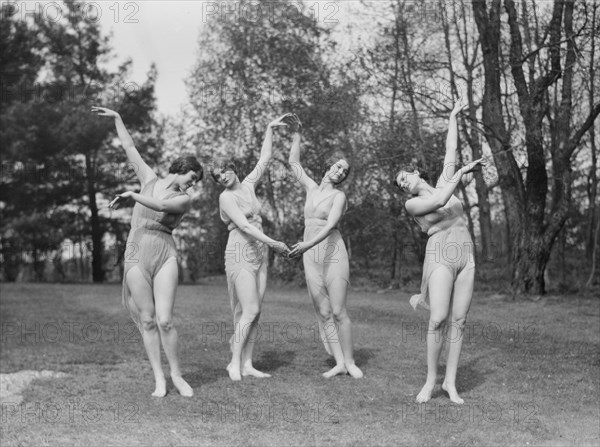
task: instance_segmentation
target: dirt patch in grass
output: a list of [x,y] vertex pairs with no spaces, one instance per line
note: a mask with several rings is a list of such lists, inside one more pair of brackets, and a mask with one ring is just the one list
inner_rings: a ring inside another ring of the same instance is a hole
[[0,373],[0,404],[5,406],[19,404],[23,401],[22,393],[26,390],[33,380],[40,379],[49,380],[49,379],[66,377],[65,373],[45,370],[41,371],[36,371],[27,370],[14,373],[4,374]]

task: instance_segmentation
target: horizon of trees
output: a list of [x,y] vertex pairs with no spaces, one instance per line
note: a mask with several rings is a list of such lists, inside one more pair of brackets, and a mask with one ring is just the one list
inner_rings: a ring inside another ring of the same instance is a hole
[[[309,4],[290,17],[215,15],[201,28],[194,71],[187,77],[189,104],[178,116],[157,118],[153,86],[159,73],[153,68],[143,86],[128,83],[129,60],[110,72],[104,62],[115,53],[99,25],[82,17],[75,2],[64,2],[68,12],[61,21],[24,20],[2,12],[0,134],[2,171],[0,196],[2,280],[118,281],[130,216],[126,211],[109,212],[103,207],[115,192],[133,186],[133,177],[110,124],[88,112],[92,102],[118,108],[147,162],[163,171],[179,153],[195,153],[207,166],[218,160],[234,159],[243,172],[256,162],[266,124],[288,110],[298,114],[304,123],[302,162],[317,181],[325,158],[337,148],[345,152],[352,165],[352,176],[343,184],[350,206],[340,228],[349,248],[353,277],[393,289],[419,279],[426,238],[406,214],[402,196],[391,183],[395,173],[406,162],[416,163],[434,179],[441,174],[448,112],[458,96],[466,95],[469,105],[459,120],[460,162],[486,155],[494,163],[459,191],[476,245],[481,278],[503,278],[513,296],[544,294],[549,276],[552,290],[581,290],[594,285],[600,231],[596,129],[600,107],[597,81],[598,4],[590,1],[431,0],[426,11],[420,2],[392,0],[353,5],[358,20],[335,26],[317,19]],[[194,207],[176,232],[184,281],[222,273],[226,231],[218,215],[218,186],[207,176],[194,195]],[[265,232],[292,244],[301,237],[304,198],[286,163],[291,137],[284,129],[275,135],[275,158],[257,192],[264,203]],[[302,281],[301,263],[271,256],[271,273],[285,280]],[[344,26],[355,33],[350,47],[339,39]],[[290,5],[279,0],[280,11]]]

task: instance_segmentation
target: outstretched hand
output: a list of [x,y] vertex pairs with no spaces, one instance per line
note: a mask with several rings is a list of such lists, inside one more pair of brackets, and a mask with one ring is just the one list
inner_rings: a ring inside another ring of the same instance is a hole
[[468,103],[466,99],[466,95],[462,95],[464,96],[459,97],[457,101],[455,102],[454,107],[451,113],[451,117],[456,115],[467,108],[469,104]]
[[116,118],[120,116],[119,113],[113,110],[107,108],[96,106],[92,106],[91,112],[99,114],[97,115],[100,116],[104,116]]
[[108,205],[108,207],[114,209],[118,209],[125,199],[132,196],[135,193],[131,191],[127,191],[125,192],[117,195]]
[[462,171],[462,175],[467,174],[474,171],[475,169],[476,171],[479,166],[487,166],[488,163],[486,158],[483,157],[470,163],[463,167],[461,171]]

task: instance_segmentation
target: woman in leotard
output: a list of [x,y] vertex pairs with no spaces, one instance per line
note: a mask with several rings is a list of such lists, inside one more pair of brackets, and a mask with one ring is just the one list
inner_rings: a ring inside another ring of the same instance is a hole
[[195,157],[180,157],[173,162],[166,177],[159,178],[141,157],[119,114],[111,109],[93,106],[92,111],[99,115],[114,118],[118,135],[129,161],[133,165],[141,186],[140,194],[130,191],[119,194],[109,206],[116,208],[120,200],[129,197],[135,201],[131,223],[131,229],[127,241],[123,282],[123,301],[141,332],[144,344],[155,377],[155,389],[151,396],[162,397],[167,393],[165,376],[162,368],[160,347],[162,343],[170,368],[171,379],[181,395],[191,397],[194,391],[182,377],[177,351],[178,337],[172,319],[173,309],[178,281],[177,253],[172,234],[192,202],[185,192],[203,177],[202,166]]
[[443,173],[438,180],[435,188],[426,183],[420,176],[419,171],[413,167],[405,167],[396,176],[395,183],[405,192],[412,196],[404,205],[408,213],[415,218],[421,229],[429,235],[423,270],[421,293],[410,298],[411,305],[416,309],[419,304],[430,311],[427,338],[427,380],[417,397],[415,402],[422,403],[429,400],[436,383],[437,367],[444,337],[450,343],[445,376],[442,388],[446,391],[453,402],[460,404],[464,402],[457,392],[455,383],[458,363],[462,344],[462,336],[472,296],[474,277],[473,243],[467,227],[461,202],[453,194],[462,177],[484,163],[483,159],[477,160],[456,171],[457,127],[456,115],[468,106],[459,100],[450,114]]
[[346,309],[347,293],[349,282],[349,261],[345,245],[337,226],[347,207],[346,196],[337,186],[346,179],[350,171],[350,166],[343,154],[337,152],[327,159],[321,183],[318,184],[308,176],[300,163],[300,122],[295,114],[290,122],[294,130],[292,146],[289,157],[289,162],[297,179],[306,191],[306,202],[304,210],[305,226],[303,241],[293,245],[290,257],[303,254],[303,261],[308,291],[315,308],[320,335],[327,352],[335,357],[336,365],[322,375],[327,378],[342,374],[349,374],[355,378],[363,378],[363,373],[355,364],[351,328],[351,322]]
[[285,125],[281,117],[271,122],[267,128],[258,163],[250,174],[240,182],[235,165],[231,163],[212,168],[210,172],[214,180],[225,188],[219,198],[220,214],[222,221],[228,226],[229,236],[225,254],[225,266],[228,288],[234,323],[234,333],[230,341],[232,359],[226,368],[232,381],[240,381],[243,375],[261,378],[271,377],[268,373],[261,372],[254,368],[252,359],[257,333],[257,328],[266,287],[267,278],[268,246],[285,256],[290,251],[286,245],[267,236],[262,232],[261,206],[255,194],[255,186],[268,166],[272,153],[273,128]]

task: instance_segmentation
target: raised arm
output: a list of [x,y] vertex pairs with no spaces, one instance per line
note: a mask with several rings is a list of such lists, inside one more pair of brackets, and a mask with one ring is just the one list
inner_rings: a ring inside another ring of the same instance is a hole
[[117,209],[119,204],[119,199],[130,197],[137,202],[155,211],[176,214],[183,214],[189,209],[191,202],[190,198],[186,193],[169,199],[159,199],[152,197],[139,194],[128,190],[127,192],[117,195],[117,199],[113,200],[109,205],[109,207]]
[[150,180],[157,176],[152,170],[143,160],[136,148],[133,141],[122,120],[120,115],[117,112],[107,108],[94,106],[92,108],[92,112],[97,112],[99,116],[105,116],[114,118],[118,136],[125,151],[128,159],[142,186],[146,184]]
[[248,174],[244,180],[247,184],[254,188],[262,176],[263,173],[268,169],[272,154],[272,150],[273,128],[286,125],[283,121],[287,114],[276,119],[268,124],[262,146],[259,159],[254,169]]
[[446,141],[446,150],[442,174],[436,186],[441,186],[449,181],[454,175],[456,171],[456,156],[458,135],[457,114],[469,106],[463,98],[459,98],[450,114],[448,126],[448,131]]
[[225,193],[220,195],[219,202],[220,208],[232,221],[241,231],[247,234],[256,240],[265,243],[270,247],[283,254],[289,254],[289,248],[282,242],[277,241],[267,236],[257,228],[248,222],[248,220],[239,208],[235,200],[230,194]]
[[301,135],[298,129],[293,135],[293,139],[288,161],[292,170],[293,174],[297,181],[299,181],[303,187],[307,190],[311,189],[317,186],[316,182],[309,177],[303,168],[300,162],[300,147]]
[[420,196],[409,199],[405,204],[406,211],[412,216],[422,216],[432,212],[446,205],[460,181],[462,176],[472,171],[477,166],[485,164],[484,158],[481,158],[461,168],[449,179],[443,184],[437,187],[431,195],[424,197]]
[[312,239],[300,242],[294,245],[290,253],[290,257],[298,256],[316,245],[325,239],[331,231],[331,230],[335,228],[339,222],[346,209],[346,197],[343,192],[339,191],[334,198],[326,223]]

